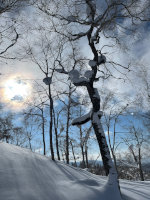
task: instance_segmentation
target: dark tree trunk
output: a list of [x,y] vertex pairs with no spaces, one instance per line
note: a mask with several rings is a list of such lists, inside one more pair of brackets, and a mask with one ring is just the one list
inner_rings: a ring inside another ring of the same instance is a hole
[[49,85],[49,93],[50,107],[50,125],[49,130],[50,142],[50,146],[51,156],[52,160],[55,160],[54,156],[53,145],[53,136],[52,132],[53,124],[53,100],[51,95],[51,91],[50,84]]
[[59,147],[58,142],[58,136],[57,127],[55,115],[54,109],[53,108],[54,120],[55,133],[56,141],[56,145],[57,157],[59,161],[60,159]]
[[66,161],[68,165],[69,163],[69,129],[70,115],[71,101],[71,84],[70,82],[69,89],[69,93],[68,100],[69,100],[67,108],[67,117],[66,132]]
[[99,147],[101,154],[105,171],[106,175],[109,175],[110,169],[113,168],[112,158],[111,160],[111,158],[109,149],[107,144],[106,139],[100,119],[101,117],[98,113],[100,109],[100,98],[98,92],[96,88],[93,88],[93,85],[89,85],[91,86],[87,87],[90,98],[93,106],[92,121],[92,125],[95,132],[96,137],[99,145]]
[[42,129],[43,143],[43,154],[46,155],[46,150],[45,137],[45,123],[43,113],[43,108],[42,110]]
[[144,177],[142,168],[141,159],[141,149],[139,147],[139,169],[141,181],[144,181]]
[[75,164],[76,168],[77,166],[76,159],[74,151],[74,148],[72,142],[70,141],[71,146],[72,148],[72,152]]
[[[110,130],[109,132],[110,128],[108,124],[108,140],[110,149],[113,157],[114,163],[117,173],[118,173],[117,166],[116,157],[114,151],[114,143],[113,145],[113,149],[112,147],[110,137]],[[115,128],[114,130],[114,136],[115,134]]]
[[[106,140],[103,130],[100,120],[97,114],[94,113],[92,117],[92,122],[93,128],[95,132],[96,136],[99,146],[102,158],[105,171],[106,175],[109,175],[109,172],[111,167],[109,163],[110,154],[107,143],[106,144]],[[97,118],[96,121],[97,119],[97,123],[94,118]],[[109,152],[109,156],[108,154]],[[99,123],[98,121],[99,120]]]
[[31,139],[30,136],[28,137],[30,150],[32,151]]
[[66,161],[68,165],[69,163],[69,128],[70,114],[70,109],[68,106],[67,119],[66,132]]
[[80,144],[82,156],[82,160],[83,168],[85,168],[85,159],[84,150],[83,139],[82,128],[80,125]]
[[87,169],[89,167],[88,160],[88,147],[86,143],[85,145],[85,155],[86,165]]

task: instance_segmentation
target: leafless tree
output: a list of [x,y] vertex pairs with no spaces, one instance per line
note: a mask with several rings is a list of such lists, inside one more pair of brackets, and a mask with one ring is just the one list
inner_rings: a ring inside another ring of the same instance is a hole
[[[43,80],[43,81],[46,85],[48,87],[48,91],[43,85],[43,90],[44,90],[47,96],[47,99],[44,103],[46,105],[47,105],[47,101],[48,99],[49,103],[50,124],[49,126],[50,146],[51,155],[53,161],[55,159],[54,156],[53,137],[53,118],[54,106],[52,90],[52,81],[54,74],[55,66],[55,62],[57,59],[57,58],[61,52],[62,47],[60,41],[56,52],[56,47],[54,43],[53,44],[53,39],[54,37],[50,35],[48,37],[47,33],[40,29],[41,30],[36,30],[39,34],[39,38],[31,43],[27,41],[27,44],[29,44],[23,48],[26,50],[27,58],[30,58],[38,67],[41,71],[45,77]],[[34,48],[38,45],[38,49]]]
[[136,164],[139,170],[140,177],[141,181],[144,181],[144,178],[142,166],[142,157],[143,155],[142,150],[145,140],[143,132],[143,130],[139,128],[136,128],[135,125],[131,125],[129,128],[129,132],[128,137],[127,137],[123,139],[124,141],[128,147],[129,151],[132,156],[132,158]]
[[[28,105],[27,109],[23,112],[25,120],[26,121],[24,121],[27,126],[30,124],[26,123],[30,120],[34,120],[36,123],[37,127],[40,127],[42,129],[42,133],[43,149],[43,154],[46,155],[46,150],[45,133],[45,129],[46,119],[44,110],[46,106],[45,107],[44,102],[40,94],[36,94],[38,95],[34,96],[38,98],[38,101],[32,101],[31,103],[31,101],[27,103]],[[31,144],[30,141],[30,137],[29,138],[29,144]],[[30,136],[30,133],[29,135]]]
[[66,118],[66,129],[65,127],[66,133],[65,139],[66,145],[66,152],[65,150],[66,160],[67,164],[69,164],[69,147],[71,143],[70,144],[69,129],[71,121],[72,116],[71,118],[72,113],[71,111],[73,107],[77,106],[78,103],[73,100],[73,94],[75,91],[75,89],[74,84],[73,86],[71,82],[67,83],[64,84],[68,87],[66,87],[66,91],[64,92],[66,96],[66,100],[61,99],[61,93],[59,94],[60,93],[56,94],[59,96],[59,100],[64,104],[62,109],[65,114]]
[[12,140],[13,130],[14,127],[13,122],[13,115],[10,113],[6,113],[8,114],[2,117],[1,115],[0,120],[0,140],[4,141],[4,140],[8,143]]
[[[104,114],[104,123],[106,127],[107,134],[108,140],[108,144],[113,158],[116,169],[117,171],[117,166],[116,153],[115,153],[120,143],[121,142],[117,143],[116,138],[117,130],[117,123],[118,125],[120,120],[119,120],[121,116],[127,114],[128,110],[127,110],[129,106],[129,103],[121,106],[119,101],[115,102],[114,98],[116,97],[116,94],[109,91],[108,90],[108,94],[105,90],[105,96],[103,100],[102,109],[106,111]],[[112,128],[112,132],[111,130]]]
[[[74,41],[86,37],[88,44],[93,54],[93,59],[89,61],[89,65],[92,69],[85,72],[84,76],[80,76],[80,74],[78,70],[74,68],[70,71],[66,70],[62,63],[60,64],[60,68],[56,71],[60,73],[68,74],[73,84],[78,87],[81,86],[86,88],[90,97],[92,105],[92,110],[87,114],[73,121],[72,125],[80,125],[85,123],[90,120],[92,121],[93,128],[95,132],[99,146],[106,174],[107,176],[109,173],[109,183],[113,185],[112,180],[115,180],[116,185],[118,185],[117,174],[113,163],[111,158],[110,153],[102,126],[101,121],[102,113],[100,110],[100,97],[97,90],[94,85],[94,82],[100,80],[97,76],[99,69],[107,78],[107,74],[111,76],[113,75],[111,70],[107,67],[113,67],[113,69],[121,71],[117,68],[129,69],[129,66],[126,67],[116,63],[108,61],[102,52],[104,45],[100,50],[97,45],[97,44],[101,43],[100,34],[102,34],[105,38],[114,39],[119,45],[123,40],[122,35],[116,34],[118,28],[123,31],[128,32],[127,34],[134,33],[138,28],[141,24],[141,22],[150,20],[149,14],[150,8],[150,2],[147,0],[143,1],[137,0],[132,0],[126,1],[122,0],[116,1],[117,0],[103,1],[99,4],[93,0],[75,1],[73,2],[69,0],[67,1],[62,1],[54,0],[53,2],[49,2],[39,1],[36,6],[49,17],[52,23],[55,32],[64,36],[70,40]],[[127,23],[122,23],[127,20],[130,25],[130,29]],[[105,71],[103,71],[102,65],[105,65]],[[107,62],[110,65],[106,66]]]

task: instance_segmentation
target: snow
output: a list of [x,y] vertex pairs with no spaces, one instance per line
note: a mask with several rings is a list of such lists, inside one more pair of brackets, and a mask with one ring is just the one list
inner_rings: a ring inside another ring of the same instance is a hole
[[[12,145],[4,143],[0,143],[0,199],[3,200],[119,200],[114,187],[110,187],[107,183],[107,178],[105,177],[93,175],[85,170],[78,169],[60,162],[56,161],[51,161],[49,157],[47,157],[34,153],[29,150],[25,149]],[[128,200],[148,200],[150,196],[150,182],[137,182],[121,180],[121,184],[122,198]]]
[[80,77],[79,71],[74,69],[69,72],[69,77],[73,84],[75,85],[78,84],[87,83],[90,81],[88,79],[84,77]]
[[99,65],[106,62],[106,57],[103,55],[102,55],[98,57],[98,63]]
[[94,93],[93,97],[98,98],[96,99],[100,99],[100,98],[97,88],[94,88]]
[[78,79],[79,79],[79,75],[80,75],[78,70],[72,70],[69,72],[69,76],[71,80]]
[[59,73],[63,73],[63,69],[55,69],[55,71],[57,71]]
[[84,75],[87,79],[90,79],[93,75],[93,71],[91,70],[87,70]]
[[106,57],[104,55],[100,55],[99,57],[98,55],[98,64],[96,61],[92,60],[89,61],[89,65],[92,67],[96,67],[98,65],[102,64],[106,62]]
[[91,37],[90,42],[93,42],[97,40],[97,39],[96,35],[95,35]]
[[47,77],[43,79],[43,82],[47,85],[51,84],[52,80],[51,77]]
[[92,112],[91,110],[90,112],[84,115],[73,120],[72,121],[72,125],[82,124],[85,123],[90,120]]
[[76,22],[76,17],[71,15],[72,16],[68,16],[67,19],[69,22]]
[[79,36],[84,36],[86,34],[83,32],[78,33]]
[[97,66],[97,62],[93,60],[90,60],[89,63],[90,66],[93,67]]

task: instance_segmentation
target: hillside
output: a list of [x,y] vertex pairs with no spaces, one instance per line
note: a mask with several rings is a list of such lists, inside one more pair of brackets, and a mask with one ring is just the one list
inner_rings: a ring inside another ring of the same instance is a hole
[[[66,165],[64,163],[56,161],[54,162],[47,157],[34,153],[29,150],[12,145],[4,143],[0,143],[0,200],[117,200],[117,195],[115,191],[107,185],[106,177],[97,176],[90,173],[86,171]],[[123,199],[136,200],[146,200],[150,199],[150,182],[137,182],[125,181],[121,180],[121,188]]]

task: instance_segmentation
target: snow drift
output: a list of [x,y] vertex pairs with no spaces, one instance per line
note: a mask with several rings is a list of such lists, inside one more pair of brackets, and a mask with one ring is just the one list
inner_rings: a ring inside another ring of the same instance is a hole
[[[84,170],[83,170],[69,166],[61,162],[55,161],[51,161],[50,158],[34,153],[27,149],[22,148],[12,145],[4,143],[0,143],[0,200],[117,200],[118,196],[114,189],[107,185],[107,179],[108,178],[94,175]],[[150,199],[150,182],[139,182],[121,181],[122,198],[132,200],[146,200]]]

